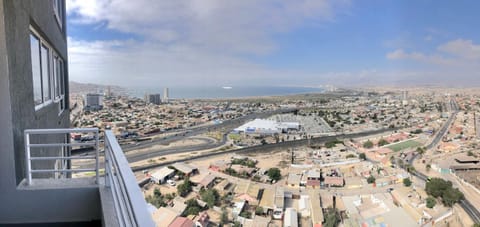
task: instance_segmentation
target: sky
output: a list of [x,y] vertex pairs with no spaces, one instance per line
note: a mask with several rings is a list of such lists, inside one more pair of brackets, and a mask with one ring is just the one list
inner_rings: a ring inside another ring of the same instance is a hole
[[348,86],[381,85],[408,86],[417,85],[463,86],[480,85],[480,15],[477,11],[480,7],[480,1],[388,0],[370,0],[360,1],[338,0],[166,0],[67,0],[67,25],[69,60],[69,75],[71,81],[126,86],[152,87],[163,86],[316,86],[325,85]]

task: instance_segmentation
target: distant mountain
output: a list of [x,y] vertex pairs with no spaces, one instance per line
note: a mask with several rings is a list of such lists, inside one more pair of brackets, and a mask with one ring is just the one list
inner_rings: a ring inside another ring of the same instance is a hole
[[110,88],[110,92],[114,93],[115,95],[124,94],[126,93],[126,89],[122,87],[118,86],[104,85],[88,83],[82,83],[71,81],[69,83],[69,89],[71,94],[75,94],[96,93],[107,93]]

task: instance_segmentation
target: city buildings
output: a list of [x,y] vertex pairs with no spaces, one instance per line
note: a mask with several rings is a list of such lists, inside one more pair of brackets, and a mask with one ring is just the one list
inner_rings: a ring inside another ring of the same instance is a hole
[[92,111],[101,110],[103,107],[103,96],[104,95],[100,94],[89,93],[84,96],[84,110],[88,111]]
[[164,88],[163,101],[163,102],[168,103],[169,101],[169,88]]
[[145,102],[148,104],[149,103],[157,105],[161,104],[162,101],[161,98],[160,94],[147,94],[145,97]]

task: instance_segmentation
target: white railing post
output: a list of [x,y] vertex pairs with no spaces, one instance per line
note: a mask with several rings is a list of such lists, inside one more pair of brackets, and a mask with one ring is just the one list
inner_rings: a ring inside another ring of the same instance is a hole
[[96,143],[96,159],[95,163],[96,167],[96,183],[97,185],[100,184],[99,179],[99,135],[98,128],[96,132],[95,131]]
[[32,184],[31,162],[30,157],[30,137],[28,133],[26,132],[24,132],[25,146],[26,165],[27,182],[29,186],[30,185]]
[[105,182],[105,186],[108,188],[110,188],[111,184],[111,158],[110,156],[111,154],[109,141],[106,134],[104,136],[104,150],[105,168],[105,176],[104,178]]

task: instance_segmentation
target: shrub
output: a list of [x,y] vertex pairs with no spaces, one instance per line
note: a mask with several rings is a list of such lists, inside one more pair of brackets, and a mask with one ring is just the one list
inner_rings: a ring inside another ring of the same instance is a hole
[[426,199],[426,205],[428,208],[432,208],[436,205],[436,201],[435,198],[434,198],[430,196]]

